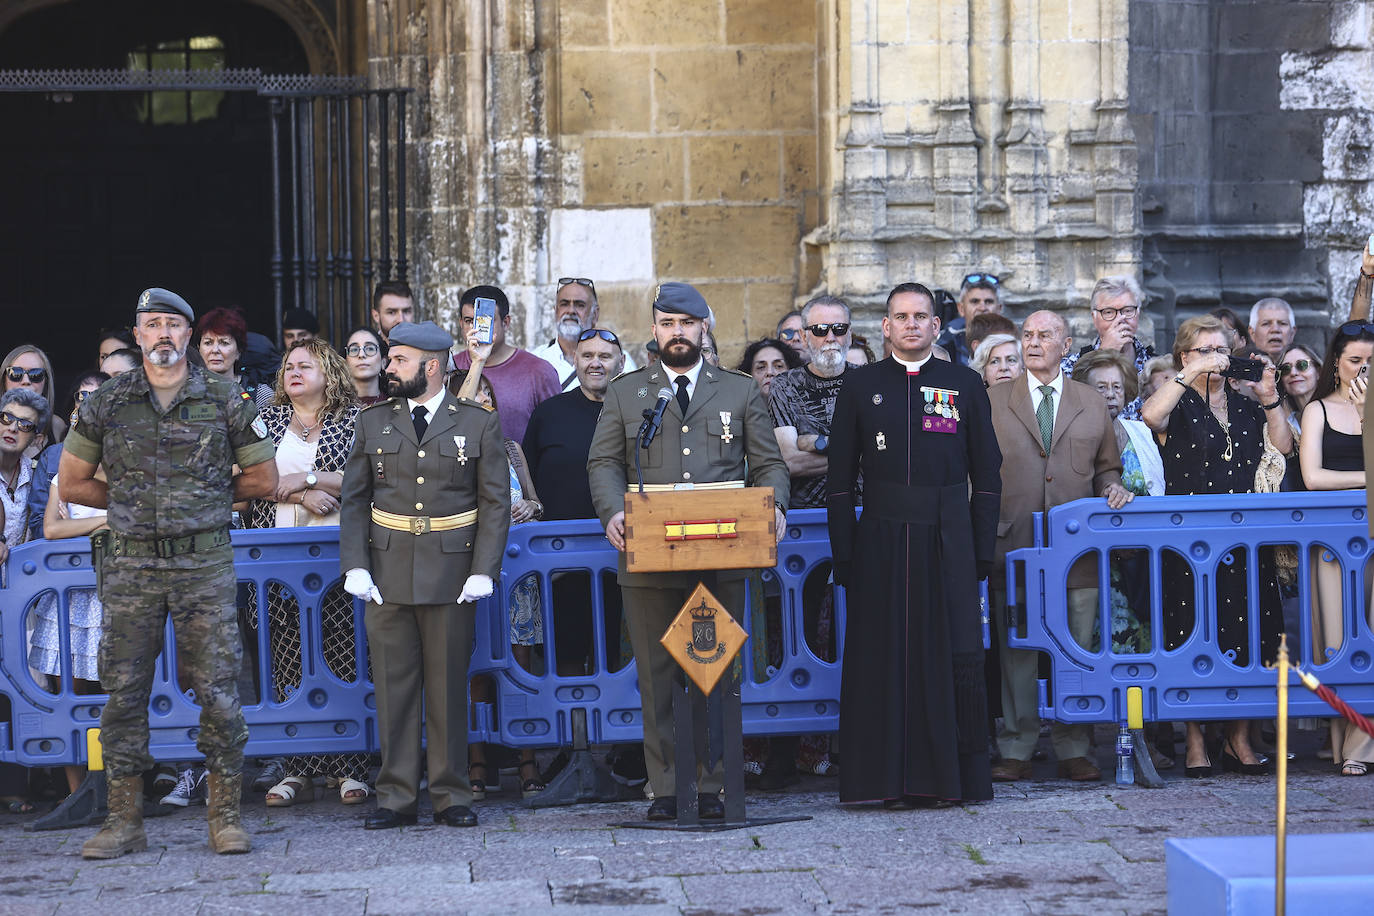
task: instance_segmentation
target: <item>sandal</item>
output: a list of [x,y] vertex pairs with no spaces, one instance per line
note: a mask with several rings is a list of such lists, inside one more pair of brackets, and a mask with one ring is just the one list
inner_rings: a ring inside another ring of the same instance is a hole
[[1353,759],[1346,759],[1341,770],[1341,774],[1345,776],[1363,776],[1367,774],[1368,770],[1366,763]]
[[355,805],[365,802],[371,793],[371,789],[366,782],[350,778],[343,778],[337,782],[341,801],[343,805]]
[[0,806],[3,806],[4,810],[11,814],[18,815],[23,815],[35,813],[38,809],[32,802],[22,798],[9,798],[0,801]]
[[266,805],[270,807],[289,807],[297,803],[309,802],[314,800],[314,785],[312,779],[301,776],[286,776],[268,791],[266,795]]
[[545,784],[540,781],[538,767],[536,760],[531,759],[522,761],[519,766],[522,774],[526,766],[534,767],[535,776],[522,779],[521,786],[522,797],[527,798],[534,796],[545,789]]
[[[486,779],[488,768],[486,762],[474,762],[469,764],[469,773],[472,796],[475,801],[485,800],[487,792]],[[473,775],[473,771],[479,768],[483,774],[483,778],[477,778]]]

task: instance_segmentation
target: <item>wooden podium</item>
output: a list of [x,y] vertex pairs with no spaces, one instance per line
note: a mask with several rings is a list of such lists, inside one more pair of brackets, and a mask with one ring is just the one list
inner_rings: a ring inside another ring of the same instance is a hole
[[[745,813],[740,666],[734,663],[743,645],[743,632],[731,616],[748,610],[723,608],[700,582],[661,641],[681,666],[673,695],[677,821],[632,821],[619,825],[655,829],[712,831],[806,819],[793,816],[748,819]],[[706,486],[692,488],[655,486],[652,491],[627,493],[625,503],[626,569],[633,574],[771,568],[777,564],[777,538],[774,489]],[[699,756],[709,753],[700,733],[713,721],[720,727],[725,790],[725,814],[722,820],[701,821],[698,812],[696,777]],[[683,668],[686,659],[701,663],[690,672]],[[717,644],[717,634],[728,632],[734,636]]]

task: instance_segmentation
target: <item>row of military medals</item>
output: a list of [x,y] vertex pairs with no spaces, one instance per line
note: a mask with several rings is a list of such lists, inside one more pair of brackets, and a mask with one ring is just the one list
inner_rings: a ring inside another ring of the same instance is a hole
[[927,415],[938,415],[958,421],[961,419],[958,409],[953,402],[958,392],[945,389],[922,387],[922,392],[925,402],[923,409]]

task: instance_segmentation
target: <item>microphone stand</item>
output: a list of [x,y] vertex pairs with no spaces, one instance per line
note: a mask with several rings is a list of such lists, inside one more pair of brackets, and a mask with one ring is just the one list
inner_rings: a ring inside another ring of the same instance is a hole
[[652,438],[649,434],[653,413],[651,409],[645,408],[642,413],[643,419],[636,438],[639,446],[635,451],[635,468],[638,481],[638,492],[643,495],[644,489],[644,483],[642,477],[641,460],[640,451],[648,449]]

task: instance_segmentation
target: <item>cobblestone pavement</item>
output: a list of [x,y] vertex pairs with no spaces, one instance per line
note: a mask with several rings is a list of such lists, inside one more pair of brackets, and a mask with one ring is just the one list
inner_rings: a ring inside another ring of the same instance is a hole
[[[291,913],[368,914],[435,912],[514,914],[577,909],[579,913],[714,914],[928,912],[1068,914],[1163,913],[1165,908],[1164,842],[1168,837],[1271,833],[1275,786],[1272,777],[1221,776],[1186,781],[1175,768],[1162,791],[1052,780],[1053,762],[1042,762],[1032,781],[998,786],[994,802],[962,808],[900,812],[838,806],[833,780],[811,777],[786,794],[749,794],[750,815],[808,814],[813,820],[715,833],[675,833],[611,827],[612,822],[643,817],[644,801],[532,810],[519,805],[514,775],[506,776],[504,792],[479,805],[480,828],[463,830],[422,823],[417,827],[375,832],[360,830],[362,807],[342,807],[335,792],[321,790],[321,800],[289,809],[266,809],[259,794],[244,801],[255,850],[247,856],[219,857],[208,852],[203,806],[147,821],[151,849],[108,863],[85,862],[78,851],[92,830],[25,833],[21,818],[0,814],[0,913],[203,914]],[[1293,833],[1366,831],[1374,824],[1374,779],[1342,778],[1308,748],[1290,772],[1290,828]],[[1110,732],[1099,730],[1100,763],[1109,763]]]

